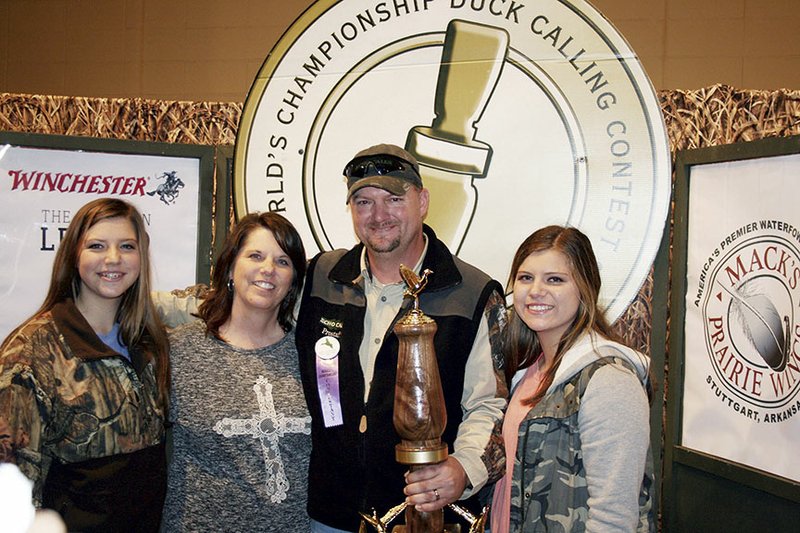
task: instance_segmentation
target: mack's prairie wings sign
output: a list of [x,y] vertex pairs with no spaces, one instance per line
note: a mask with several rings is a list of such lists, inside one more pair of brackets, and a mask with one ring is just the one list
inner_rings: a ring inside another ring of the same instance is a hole
[[686,269],[685,319],[683,323],[685,343],[682,446],[772,473],[797,482],[800,478],[800,463],[795,458],[800,429],[800,317],[796,311],[800,305],[800,217],[797,212],[796,198],[785,193],[795,189],[800,169],[800,153],[695,165],[691,172]]
[[289,29],[266,60],[248,96],[239,130],[235,158],[235,203],[238,216],[250,211],[279,210],[297,225],[310,252],[350,246],[355,242],[346,201],[342,166],[360,149],[383,142],[404,146],[420,159],[424,184],[431,192],[431,208],[427,221],[455,253],[504,281],[515,248],[533,230],[550,223],[575,225],[591,236],[603,273],[602,302],[613,320],[624,311],[647,275],[660,242],[669,203],[671,170],[668,144],[659,106],[642,66],[625,41],[599,12],[583,1],[424,0],[367,2],[360,0],[315,2]]

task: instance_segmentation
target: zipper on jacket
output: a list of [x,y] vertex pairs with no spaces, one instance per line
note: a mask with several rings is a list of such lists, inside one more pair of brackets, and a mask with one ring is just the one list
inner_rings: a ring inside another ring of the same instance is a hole
[[[517,449],[516,453],[520,455],[521,472],[520,481],[520,489],[519,493],[521,496],[520,508],[522,516],[521,524],[525,524],[527,506],[523,504],[528,498],[525,492],[525,474],[526,470],[525,465],[524,452],[527,448],[527,444],[529,436],[529,431],[526,429],[522,447]],[[512,479],[513,477],[513,466],[512,468]],[[510,508],[509,510],[509,516],[510,514]]]
[[359,438],[360,444],[358,448],[358,456],[360,469],[364,476],[361,486],[361,499],[359,509],[369,512],[367,505],[368,498],[369,482],[367,471],[368,466],[366,454],[367,444],[367,439],[366,434],[368,422],[366,412],[366,404],[364,402],[361,416],[359,422]]

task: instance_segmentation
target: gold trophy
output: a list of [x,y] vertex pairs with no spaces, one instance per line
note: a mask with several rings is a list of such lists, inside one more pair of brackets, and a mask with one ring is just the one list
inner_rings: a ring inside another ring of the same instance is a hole
[[[433,340],[437,327],[435,321],[420,311],[418,295],[423,290],[432,271],[426,269],[420,277],[412,270],[401,264],[400,273],[407,286],[404,296],[412,299],[412,309],[395,325],[394,330],[399,339],[399,347],[395,391],[393,423],[402,441],[396,445],[396,462],[407,465],[411,471],[444,461],[448,456],[447,444],[441,442],[441,436],[446,426],[447,416]],[[461,533],[460,524],[444,524],[443,510],[426,513],[402,503],[390,509],[383,517],[378,517],[374,509],[371,516],[361,513],[363,519],[359,532],[366,533],[367,523],[380,533],[387,532],[390,523],[405,510],[405,525],[397,525],[392,529],[393,533]],[[450,508],[468,523],[470,533],[483,533],[487,509],[477,518],[460,506],[451,503]]]

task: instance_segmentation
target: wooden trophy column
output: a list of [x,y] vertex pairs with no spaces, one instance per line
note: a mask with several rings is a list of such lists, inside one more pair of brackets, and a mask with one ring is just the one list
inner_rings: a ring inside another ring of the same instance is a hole
[[[418,309],[414,309],[395,325],[394,330],[399,339],[399,348],[394,405],[394,426],[402,440],[396,447],[396,459],[399,463],[409,465],[412,471],[427,465],[444,461],[448,455],[447,445],[440,442],[447,420],[444,398],[433,341],[437,326],[433,320],[421,313]],[[403,531],[407,533],[441,533],[444,529],[443,513],[441,509],[432,513],[418,512],[414,506],[405,508],[405,529],[395,528],[395,531]]]
[[[448,446],[440,441],[447,422],[445,403],[433,341],[437,327],[435,321],[420,311],[418,296],[426,284],[431,271],[426,269],[421,277],[401,264],[400,273],[407,286],[405,296],[413,298],[413,307],[393,328],[399,340],[399,347],[395,391],[393,422],[401,441],[396,447],[396,462],[407,465],[411,471],[444,461],[448,456]],[[391,509],[380,518],[374,509],[371,516],[361,513],[363,521],[359,532],[366,532],[368,523],[380,533],[388,531],[389,525],[401,512],[405,511],[405,525],[394,526],[393,533],[458,533],[462,530],[458,524],[444,526],[443,510],[430,513],[419,512],[414,507],[401,503]],[[450,508],[470,525],[469,533],[483,533],[486,517],[486,512],[477,517],[455,504],[448,504]]]

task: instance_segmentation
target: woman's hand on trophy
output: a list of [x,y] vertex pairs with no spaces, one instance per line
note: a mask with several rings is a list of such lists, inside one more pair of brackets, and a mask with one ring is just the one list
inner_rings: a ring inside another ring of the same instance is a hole
[[466,473],[458,460],[449,456],[445,461],[434,465],[428,465],[413,471],[409,471],[405,474],[406,486],[404,490],[407,505],[413,505],[419,512],[432,512],[458,500],[466,487],[468,479]]

